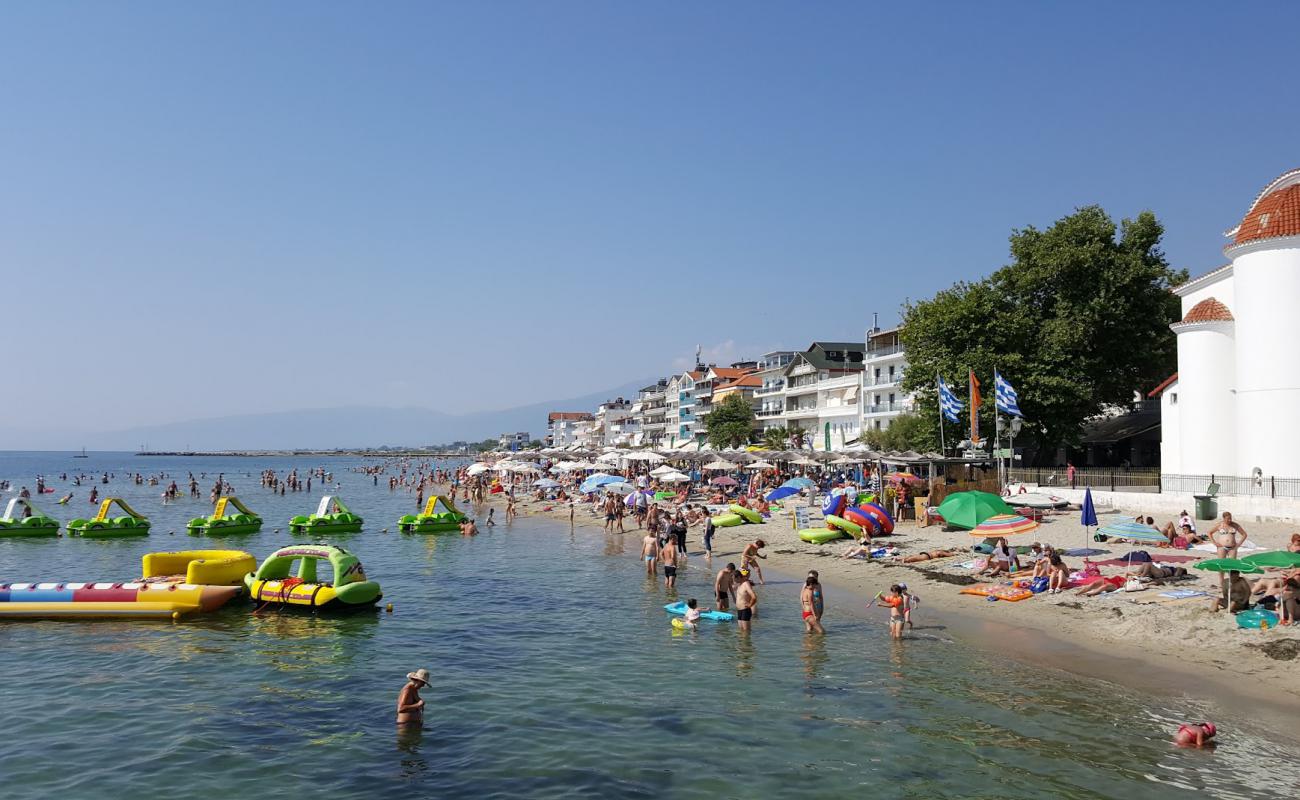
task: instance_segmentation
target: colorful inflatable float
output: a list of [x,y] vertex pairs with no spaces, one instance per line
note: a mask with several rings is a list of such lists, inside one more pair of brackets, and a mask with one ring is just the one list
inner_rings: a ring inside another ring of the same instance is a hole
[[56,537],[60,526],[59,521],[40,512],[29,500],[22,498],[14,498],[9,501],[4,516],[0,518],[0,538]]
[[321,545],[296,545],[280,549],[267,558],[255,572],[246,576],[244,580],[253,601],[264,603],[275,603],[288,608],[334,611],[371,608],[383,597],[379,584],[368,579],[358,558],[339,546]]
[[712,522],[715,527],[731,527],[741,525],[745,523],[745,519],[738,514],[732,513],[724,513],[712,516]]
[[188,614],[215,611],[242,593],[241,576],[256,563],[251,555],[238,551],[189,551],[180,553],[154,553],[143,556],[144,575],[140,580],[123,582],[72,582],[10,583],[0,584],[0,618],[62,619],[67,618],[134,618],[177,619]]
[[294,516],[289,523],[289,532],[294,534],[326,535],[361,531],[363,520],[360,516],[353,514],[338,496],[326,495],[321,498],[316,513],[309,516]]
[[760,524],[764,522],[763,518],[759,512],[753,509],[737,504],[731,504],[728,511],[739,516],[747,523],[752,524]]
[[[721,622],[730,621],[734,621],[736,617],[732,613],[714,610],[701,611],[700,619]],[[663,606],[664,610],[669,614],[676,616],[684,616],[687,610],[687,606],[685,601],[680,601]]]
[[416,515],[404,515],[398,521],[398,530],[402,533],[416,533],[420,534],[458,532],[462,523],[469,518],[457,509],[452,501],[441,495],[436,495],[428,499],[423,513]]
[[[253,533],[259,531],[263,523],[263,519],[254,513],[235,496],[224,496],[219,498],[211,516],[194,518],[187,524],[187,532],[191,535],[229,535]],[[230,516],[225,515],[229,506],[233,506],[240,513]]]
[[843,530],[828,527],[822,528],[799,529],[798,536],[802,541],[815,544],[823,544],[843,538],[848,535]]
[[[66,525],[69,535],[87,538],[113,538],[148,535],[150,531],[150,521],[144,516],[135,511],[121,498],[110,497],[103,500],[96,516],[92,519],[74,519]],[[126,515],[109,518],[108,513],[115,503]]]

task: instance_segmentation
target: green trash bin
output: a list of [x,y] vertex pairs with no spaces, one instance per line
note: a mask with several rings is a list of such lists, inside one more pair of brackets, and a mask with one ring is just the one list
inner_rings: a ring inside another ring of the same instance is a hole
[[1211,483],[1207,488],[1206,494],[1200,494],[1194,495],[1195,507],[1195,515],[1198,520],[1214,520],[1218,515],[1218,509],[1216,496],[1220,486],[1216,483]]

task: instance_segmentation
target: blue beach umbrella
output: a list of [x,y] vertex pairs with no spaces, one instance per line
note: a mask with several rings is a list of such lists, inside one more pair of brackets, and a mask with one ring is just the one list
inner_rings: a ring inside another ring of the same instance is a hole
[[795,488],[796,490],[807,489],[815,489],[817,485],[813,480],[805,477],[795,477],[783,483],[781,488]]
[[614,483],[625,482],[624,478],[601,473],[596,473],[584,480],[580,486],[579,491],[584,494],[593,492],[605,485]]
[[532,486],[545,489],[556,488],[561,486],[560,482],[548,478],[544,478],[533,482]]
[[1085,489],[1085,496],[1082,504],[1081,523],[1085,528],[1085,549],[1088,549],[1088,543],[1091,539],[1091,528],[1099,525],[1090,487]]
[[780,500],[790,496],[797,495],[800,489],[790,486],[781,486],[771,491],[766,495],[766,499],[770,502]]

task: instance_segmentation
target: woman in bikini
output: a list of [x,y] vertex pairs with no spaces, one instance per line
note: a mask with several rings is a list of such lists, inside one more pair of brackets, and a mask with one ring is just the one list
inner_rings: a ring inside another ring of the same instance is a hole
[[925,551],[912,555],[907,556],[902,559],[903,563],[917,563],[942,558],[960,555],[962,553],[957,550],[932,550],[930,551]]

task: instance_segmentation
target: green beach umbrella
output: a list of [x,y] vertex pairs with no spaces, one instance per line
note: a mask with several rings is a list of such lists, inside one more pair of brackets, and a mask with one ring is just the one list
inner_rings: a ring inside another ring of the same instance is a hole
[[1262,568],[1246,561],[1241,559],[1221,558],[1205,560],[1193,565],[1196,569],[1223,573],[1234,571],[1249,574],[1256,574],[1264,572]]
[[968,491],[952,494],[938,506],[938,514],[951,526],[971,530],[991,517],[998,515],[1014,515],[1015,511],[998,495],[977,491]]
[[1253,555],[1240,559],[1242,562],[1261,567],[1268,567],[1289,568],[1300,567],[1300,553],[1294,553],[1286,551],[1270,551]]

